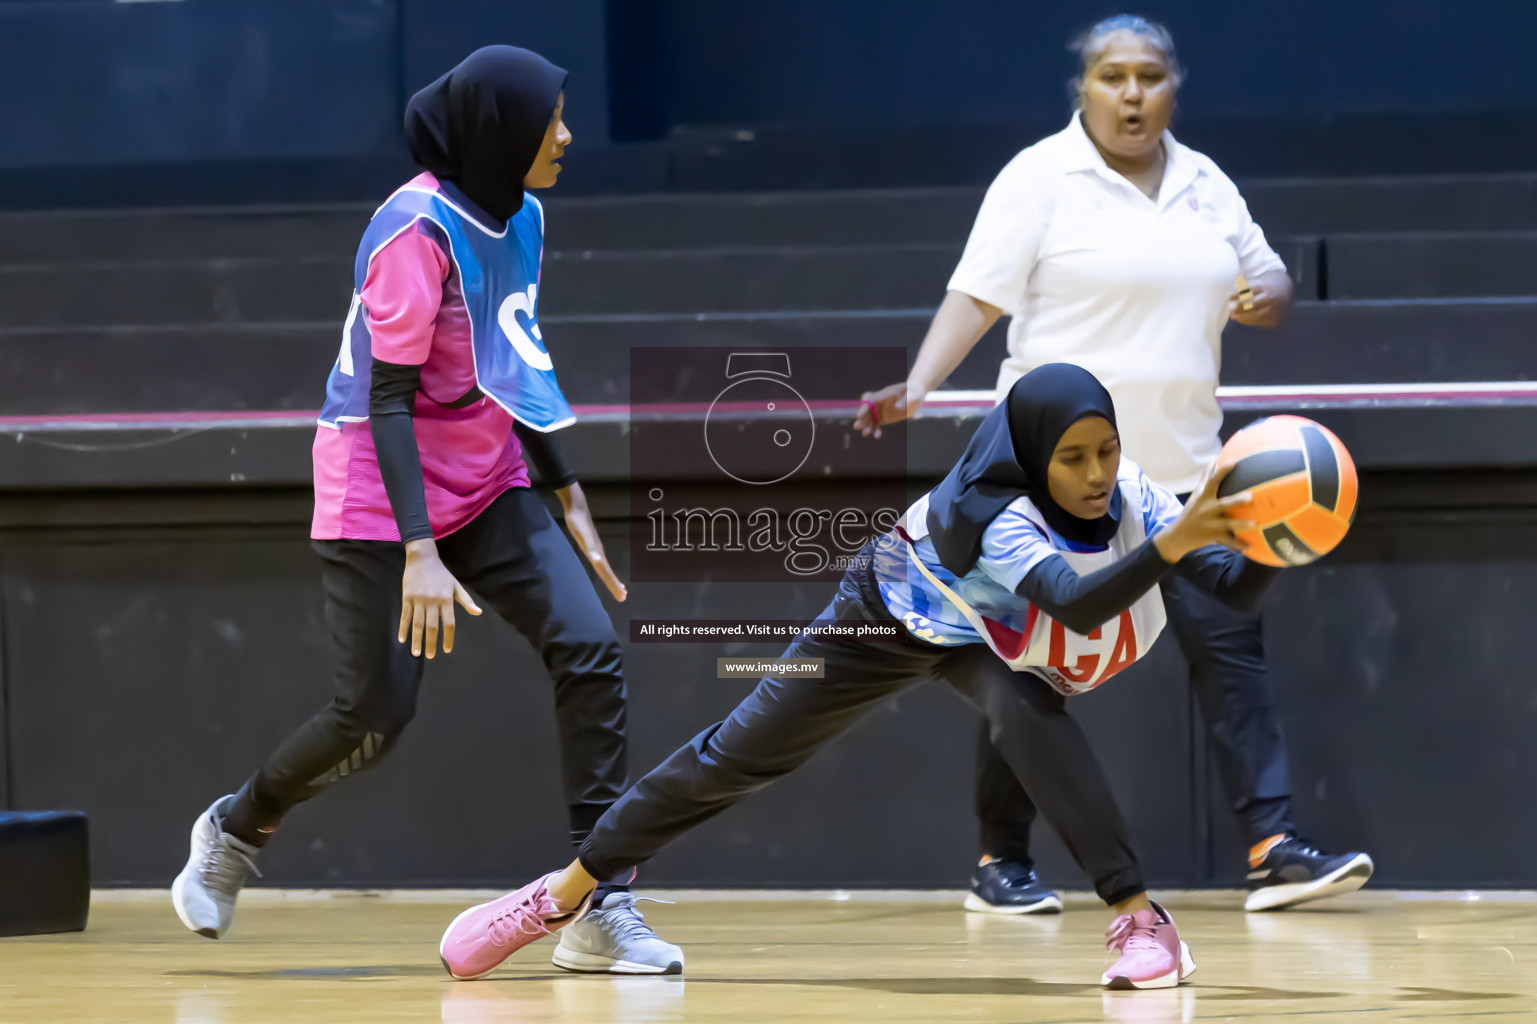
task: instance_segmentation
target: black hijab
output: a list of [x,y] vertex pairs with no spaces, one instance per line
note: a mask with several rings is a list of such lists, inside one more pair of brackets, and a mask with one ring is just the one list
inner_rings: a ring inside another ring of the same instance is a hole
[[979,426],[957,464],[931,494],[926,525],[942,566],[959,577],[972,570],[981,554],[983,531],[1012,501],[1025,494],[1040,511],[1052,529],[1073,543],[1106,545],[1119,528],[1121,504],[1119,489],[1113,489],[1108,515],[1088,521],[1066,512],[1050,497],[1046,471],[1056,445],[1069,427],[1087,416],[1101,416],[1115,426],[1114,406],[1108,392],[1091,373],[1072,364],[1045,364],[1017,380],[1004,402],[995,407]]
[[568,73],[531,51],[501,44],[477,49],[459,65],[417,93],[410,99],[405,112],[405,134],[415,162],[440,180],[454,183],[469,199],[501,223],[507,221],[523,207],[523,181],[538,154]]

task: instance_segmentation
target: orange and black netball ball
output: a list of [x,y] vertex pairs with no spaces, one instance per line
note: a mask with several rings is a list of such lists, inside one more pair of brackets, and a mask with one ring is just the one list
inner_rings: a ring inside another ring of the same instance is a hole
[[1252,500],[1229,510],[1229,516],[1255,521],[1255,528],[1238,533],[1245,556],[1271,566],[1293,566],[1309,563],[1333,549],[1343,539],[1353,521],[1357,500],[1357,473],[1349,452],[1333,432],[1305,417],[1282,415],[1259,420],[1237,432],[1222,449],[1218,466],[1233,467],[1217,488],[1220,497],[1249,492]]

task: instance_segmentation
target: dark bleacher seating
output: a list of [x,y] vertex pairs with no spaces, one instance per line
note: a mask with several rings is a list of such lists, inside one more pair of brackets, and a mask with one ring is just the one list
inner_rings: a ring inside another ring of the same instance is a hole
[[1537,231],[1537,175],[1445,176],[1404,178],[1288,179],[1240,183],[1252,216],[1269,231],[1316,235],[1353,232],[1468,231]]
[[1478,232],[1341,234],[1327,238],[1328,298],[1337,300],[1372,299],[1491,297],[1537,294],[1537,231],[1508,232]]
[[[314,408],[340,341],[356,240],[371,210],[368,206],[0,214],[0,410],[10,414]],[[981,189],[605,197],[549,201],[543,317],[558,366],[581,368],[562,377],[575,402],[624,402],[628,350],[635,345],[901,345],[915,350],[975,215]],[[1252,210],[1295,273],[1300,302],[1282,332],[1229,331],[1224,380],[1230,384],[1513,379],[1529,377],[1527,349],[1537,330],[1537,175],[1501,177],[1248,182],[1244,189]],[[1003,341],[997,330],[950,382],[955,387],[989,388]]]

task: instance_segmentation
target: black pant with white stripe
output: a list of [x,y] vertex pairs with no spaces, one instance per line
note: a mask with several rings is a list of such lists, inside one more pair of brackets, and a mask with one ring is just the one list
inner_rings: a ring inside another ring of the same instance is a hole
[[[440,556],[451,573],[486,606],[518,629],[537,648],[554,683],[554,700],[573,841],[578,843],[625,788],[627,766],[626,691],[622,673],[622,652],[608,616],[576,552],[537,496],[529,488],[512,488],[462,529],[437,541]],[[238,837],[256,842],[295,805],[382,758],[414,716],[425,663],[396,639],[402,604],[403,545],[392,542],[337,540],[312,543],[324,561],[322,577],[335,662],[334,699],[286,739],[241,790],[227,827]]]
[[[1012,671],[986,646],[937,647],[906,636],[904,644],[815,637],[791,644],[782,657],[824,659],[824,679],[765,677],[725,720],[708,728],[640,780],[601,817],[579,852],[584,868],[598,879],[617,876],[651,857],[677,837],[800,766],[888,697],[933,677],[951,684],[987,717],[992,740],[1107,903],[1118,903],[1143,891],[1143,881],[1125,823],[1084,733],[1066,711],[1065,699],[1034,673]],[[894,621],[870,578],[865,549],[841,582],[833,601],[816,619],[821,622]]]

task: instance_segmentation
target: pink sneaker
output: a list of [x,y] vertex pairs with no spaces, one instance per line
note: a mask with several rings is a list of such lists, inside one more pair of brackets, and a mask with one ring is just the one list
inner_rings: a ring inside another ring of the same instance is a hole
[[576,911],[562,915],[547,889],[547,882],[556,872],[551,872],[518,890],[490,902],[471,907],[458,915],[447,928],[440,943],[440,957],[449,974],[457,980],[472,980],[488,974],[519,949],[580,919],[591,906],[591,893]]
[[1118,917],[1107,932],[1107,948],[1120,953],[1119,960],[1102,975],[1102,985],[1111,989],[1139,989],[1172,988],[1187,979],[1197,969],[1188,947],[1180,938],[1171,916],[1155,901],[1152,909]]

